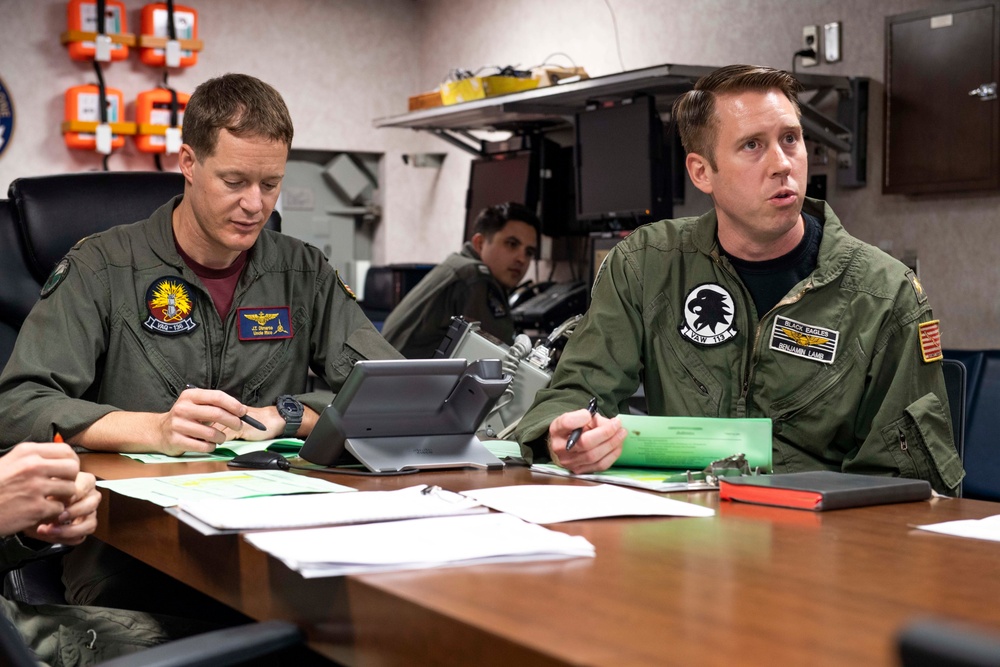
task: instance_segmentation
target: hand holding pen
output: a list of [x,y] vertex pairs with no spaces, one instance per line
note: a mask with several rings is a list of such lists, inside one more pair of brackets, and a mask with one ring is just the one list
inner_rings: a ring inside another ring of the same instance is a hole
[[605,470],[619,457],[626,432],[617,417],[606,418],[597,411],[598,398],[594,397],[588,403],[586,411],[578,410],[567,412],[555,418],[549,426],[549,455],[554,462],[576,474]]
[[[581,436],[583,431],[582,425],[581,427],[574,429],[567,440],[565,451],[569,452],[574,446]],[[588,404],[587,409],[591,417],[595,416],[597,409],[597,397],[592,397]]]
[[[251,418],[248,413],[240,416],[240,420],[258,430],[262,431],[266,431],[266,426],[252,417]],[[190,389],[197,389],[196,385],[189,384],[185,384],[185,390]]]

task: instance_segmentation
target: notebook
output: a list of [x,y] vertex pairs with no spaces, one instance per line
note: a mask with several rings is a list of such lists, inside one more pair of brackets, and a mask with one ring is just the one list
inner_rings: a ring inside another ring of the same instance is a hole
[[818,511],[873,505],[925,500],[931,497],[931,486],[927,481],[901,478],[862,475],[825,471],[804,472],[720,479],[720,499],[791,508]]

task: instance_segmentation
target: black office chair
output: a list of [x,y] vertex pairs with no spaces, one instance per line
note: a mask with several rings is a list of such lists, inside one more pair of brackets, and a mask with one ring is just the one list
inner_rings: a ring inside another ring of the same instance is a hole
[[898,636],[899,655],[902,667],[994,667],[1000,664],[1000,635],[994,634],[990,635],[960,624],[932,619],[926,619],[912,622],[902,630]]
[[[240,664],[265,655],[301,644],[304,638],[302,632],[292,623],[281,621],[268,621],[229,628],[190,637],[132,654],[102,662],[102,667],[223,667]],[[0,617],[0,663],[14,667],[38,667],[39,663],[33,653],[25,644],[19,632],[8,619]]]
[[30,270],[39,283],[43,283],[55,265],[76,242],[88,235],[105,230],[113,226],[135,222],[146,218],[169,199],[183,192],[184,180],[180,173],[162,172],[84,172],[16,179],[10,184],[9,195],[15,206]]
[[[948,400],[952,419],[953,437],[960,460],[964,461],[964,449],[965,431],[967,374],[965,365],[960,361],[952,359],[943,359],[942,366]],[[961,483],[957,491],[959,498],[962,494]]]
[[26,262],[22,244],[17,228],[13,204],[8,199],[0,200],[0,264],[2,275],[0,282],[0,370],[6,365],[12,351],[17,334],[23,322],[39,295],[39,284],[33,278]]
[[[15,179],[10,185],[9,196],[14,205],[29,269],[39,284],[44,283],[54,266],[76,242],[88,235],[119,225],[143,220],[171,198],[184,192],[184,177],[178,172],[83,172],[77,173]],[[265,226],[276,231],[281,231],[281,216],[275,210]]]

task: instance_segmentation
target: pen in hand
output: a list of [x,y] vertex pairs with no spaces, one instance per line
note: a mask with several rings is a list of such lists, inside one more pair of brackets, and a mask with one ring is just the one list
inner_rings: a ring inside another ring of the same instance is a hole
[[[565,451],[569,452],[579,439],[584,428],[580,427],[573,430],[567,440]],[[587,409],[592,418],[597,411],[597,397],[592,397],[588,404]]]
[[[240,420],[258,430],[262,431],[266,431],[266,426],[257,420],[247,414],[245,414],[240,417]],[[186,384],[184,389],[196,389],[196,385]]]

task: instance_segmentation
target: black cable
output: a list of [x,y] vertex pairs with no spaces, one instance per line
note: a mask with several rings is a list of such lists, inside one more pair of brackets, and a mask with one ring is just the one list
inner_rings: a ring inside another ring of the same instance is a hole
[[106,35],[106,30],[105,24],[106,20],[106,4],[105,0],[97,0],[96,5],[96,18],[97,26],[96,33],[99,35]]
[[615,13],[609,1],[610,0],[604,0],[605,3],[611,15],[613,25],[618,58],[622,71],[625,71],[625,65],[622,57],[620,37]]
[[104,154],[102,160],[103,171],[107,172],[108,170],[109,172],[109,160],[110,154]]
[[102,125],[108,122],[107,113],[107,102],[105,82],[100,64],[95,60],[93,63],[98,82],[99,94],[99,110],[99,120]]
[[362,476],[397,476],[414,474],[420,471],[417,469],[411,469],[387,472],[375,472],[364,470],[353,470],[338,468],[318,468],[292,465],[285,457],[277,458],[272,465],[263,466],[253,465],[241,465],[233,460],[229,461],[227,466],[235,468],[277,469],[287,471],[291,469],[330,474]]
[[153,156],[154,163],[157,171],[164,171],[159,153],[154,153]]
[[815,59],[817,57],[817,53],[815,49],[811,48],[805,48],[807,49],[802,49],[794,53],[792,61],[792,69],[791,71],[794,76],[796,73],[796,62],[797,58],[802,57],[807,57]]
[[174,22],[174,5],[173,0],[167,0],[166,4],[167,6],[167,26],[168,36],[170,40],[176,40],[176,28]]

